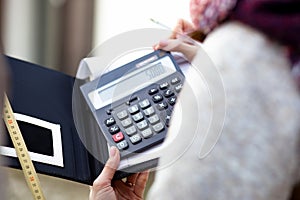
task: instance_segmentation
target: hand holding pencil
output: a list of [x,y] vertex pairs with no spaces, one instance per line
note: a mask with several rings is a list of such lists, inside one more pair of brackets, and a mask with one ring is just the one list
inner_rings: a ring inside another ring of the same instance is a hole
[[167,29],[168,29],[172,30],[172,34],[170,37],[170,39],[175,39],[179,36],[185,36],[190,38],[194,40],[199,42],[203,42],[206,36],[203,31],[196,29],[193,25],[193,24],[183,19],[179,19],[177,23],[177,24],[173,30],[169,27],[151,18],[150,20],[155,23]]
[[[192,24],[182,19],[180,19],[175,27],[172,31],[172,33],[170,37],[166,40],[162,40],[158,43],[153,46],[154,50],[161,49],[168,51],[175,51],[180,52],[186,57],[188,61],[192,62],[196,54],[199,47],[197,43],[195,40],[199,42],[203,42],[205,38],[205,34],[199,30],[196,30]],[[152,19],[150,20],[157,24],[158,24],[168,29],[170,29],[170,28]]]

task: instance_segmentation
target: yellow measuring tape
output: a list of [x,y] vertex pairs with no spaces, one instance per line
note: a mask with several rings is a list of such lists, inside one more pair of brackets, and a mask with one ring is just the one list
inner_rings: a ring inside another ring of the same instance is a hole
[[42,192],[39,180],[35,169],[29,154],[25,143],[18,125],[13,113],[13,111],[7,96],[5,93],[4,98],[4,102],[3,117],[10,136],[16,151],[19,160],[26,180],[28,186],[31,192],[36,200],[44,200],[45,198]]

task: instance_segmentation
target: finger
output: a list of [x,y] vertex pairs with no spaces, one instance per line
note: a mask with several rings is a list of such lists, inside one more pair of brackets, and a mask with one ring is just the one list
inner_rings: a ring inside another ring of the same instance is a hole
[[93,186],[100,187],[104,187],[109,186],[111,185],[111,181],[120,162],[120,155],[118,149],[114,146],[113,145],[110,149],[110,156],[103,169],[101,173],[94,182]]
[[177,41],[178,39],[181,43],[185,43],[190,44],[192,45],[195,44],[195,41],[188,35],[179,34],[178,36],[177,34]]
[[182,19],[182,29],[184,34],[186,34],[190,32],[195,31],[195,26],[190,22]]
[[159,43],[158,48],[167,51],[173,51],[180,52],[186,57],[189,62],[193,62],[192,61],[196,54],[199,47],[194,43],[193,44],[185,42],[179,39],[170,39],[166,41],[164,41]]
[[158,43],[157,47],[158,49],[162,49],[166,51],[177,51],[178,49],[179,44],[180,46],[181,41],[177,39],[170,39],[168,40],[162,40]]
[[175,51],[184,53],[184,52],[188,50],[189,46],[188,44],[184,44],[186,43],[180,39],[170,39],[168,40],[164,40],[159,42],[159,48],[164,50],[167,51]]
[[[114,190],[121,196],[124,197],[126,197],[128,198],[126,199],[130,199],[129,197],[131,197],[135,195],[133,191],[134,191],[134,188],[128,185],[121,180],[117,180],[112,183],[113,185]],[[126,198],[124,198],[125,200]]]
[[128,177],[127,178],[126,183],[130,184],[135,185],[137,177],[138,177],[139,173],[137,173],[132,175]]
[[169,44],[169,41],[167,40],[162,40],[157,44],[153,45],[153,48],[154,50],[163,49]]
[[180,18],[177,22],[177,23],[174,29],[173,28],[172,35],[171,33],[170,39],[176,39],[177,35],[179,34],[183,34],[183,20],[181,19]]
[[144,193],[145,189],[149,176],[149,171],[144,172],[140,173],[139,174],[136,180],[134,188],[134,191],[136,195],[142,197]]
[[173,39],[163,40],[158,43],[155,47],[154,49],[156,50],[161,49],[166,51],[170,51],[181,52],[186,58],[191,63],[196,54],[199,47],[195,42],[193,43],[183,41],[183,39],[179,38],[181,39]]
[[142,198],[144,194],[145,188],[148,180],[149,172],[144,172],[136,174],[135,173],[136,179],[135,184],[131,185],[129,185],[120,180],[119,180],[113,182],[113,186],[116,192],[119,193],[120,196],[130,198],[128,199],[132,199],[136,197]]
[[170,39],[175,39],[179,36],[177,35],[185,35],[195,30],[194,25],[189,22],[183,19],[179,19],[176,26],[175,27],[170,37]]

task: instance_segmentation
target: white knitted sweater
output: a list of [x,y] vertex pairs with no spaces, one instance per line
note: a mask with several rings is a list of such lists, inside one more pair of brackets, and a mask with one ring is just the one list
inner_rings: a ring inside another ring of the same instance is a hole
[[[300,96],[292,79],[290,66],[281,47],[256,31],[239,23],[230,22],[219,27],[208,37],[204,44],[205,49],[217,67],[223,81],[226,97],[226,113],[224,125],[220,139],[210,154],[203,159],[199,159],[197,153],[201,144],[195,140],[179,159],[156,172],[155,180],[148,194],[147,199],[180,200],[186,199],[217,200],[288,200],[292,186],[299,180],[300,164],[300,138]],[[167,156],[163,156],[160,160],[160,165],[166,165],[167,160],[173,155],[171,150]],[[204,107],[201,111],[204,115],[206,111]],[[193,120],[185,118],[189,121],[193,124]]]

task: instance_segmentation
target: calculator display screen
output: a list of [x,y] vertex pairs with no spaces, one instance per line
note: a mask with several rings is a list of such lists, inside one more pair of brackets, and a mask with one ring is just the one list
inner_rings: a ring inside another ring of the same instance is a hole
[[104,102],[110,99],[115,95],[114,93],[118,91],[117,87],[121,87],[123,92],[122,93],[127,91],[131,91],[132,88],[134,88],[139,85],[143,84],[147,81],[156,80],[157,77],[165,77],[165,74],[169,75],[170,70],[164,66],[163,66],[161,62],[159,62],[154,65],[139,72],[135,74],[134,74],[126,79],[122,80],[116,84],[103,90],[99,91],[99,95],[102,101]]
[[103,86],[90,94],[90,98],[93,103],[95,108],[98,109],[116,100],[120,99],[129,95],[136,91],[156,82],[174,73],[176,69],[172,61],[169,57],[164,57],[160,59],[145,66],[139,68],[131,72],[116,80],[111,82],[104,86]]

